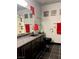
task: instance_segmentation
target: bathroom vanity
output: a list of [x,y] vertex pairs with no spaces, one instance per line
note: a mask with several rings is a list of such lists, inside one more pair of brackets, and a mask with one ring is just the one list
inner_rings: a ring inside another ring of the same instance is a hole
[[38,57],[39,57],[39,53],[43,50],[45,46],[43,38],[44,38],[44,34],[39,34],[35,36],[33,36],[29,35],[17,38],[17,59],[34,59]]

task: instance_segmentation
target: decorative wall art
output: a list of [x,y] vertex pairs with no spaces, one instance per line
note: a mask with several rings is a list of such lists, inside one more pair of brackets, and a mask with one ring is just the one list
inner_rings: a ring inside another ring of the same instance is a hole
[[22,33],[20,30],[19,33]]
[[32,18],[32,13],[30,13],[30,18]]
[[58,12],[56,10],[52,10],[51,12],[51,16],[56,16],[56,12]]
[[32,10],[32,15],[35,15],[35,8],[32,6],[30,6],[31,12]]
[[23,15],[26,17],[24,18],[28,18],[28,14]]
[[21,23],[18,24],[21,25]]
[[43,13],[44,17],[48,17],[49,15],[49,11],[44,11]]
[[22,18],[20,18],[20,22],[22,22]]
[[23,30],[23,26],[21,26],[21,30]]

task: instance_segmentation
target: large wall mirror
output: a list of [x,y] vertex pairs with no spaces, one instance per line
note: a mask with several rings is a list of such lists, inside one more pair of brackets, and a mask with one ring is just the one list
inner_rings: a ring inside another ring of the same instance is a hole
[[33,22],[32,18],[33,18],[31,11],[27,8],[21,6],[17,4],[17,35],[26,34],[31,33],[32,32]]

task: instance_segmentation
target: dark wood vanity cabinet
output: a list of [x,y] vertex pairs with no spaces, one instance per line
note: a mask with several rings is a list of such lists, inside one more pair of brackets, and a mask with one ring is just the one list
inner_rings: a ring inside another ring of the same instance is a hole
[[31,43],[27,43],[29,44],[26,44],[22,47],[24,59],[31,59],[32,50],[31,49]]
[[36,57],[36,55],[38,55],[41,49],[41,39],[39,38],[35,39],[37,40],[32,41],[32,59],[35,59]]
[[17,59],[22,59],[23,56],[21,55],[23,55],[22,50],[23,49],[19,48],[17,50]]
[[17,49],[17,59],[31,59],[32,50],[31,49],[31,43],[27,43],[29,44],[26,44],[21,47]]
[[17,59],[35,59],[40,52],[44,47],[43,37],[45,36],[41,36],[28,43],[21,47],[17,49],[17,57],[22,57]]

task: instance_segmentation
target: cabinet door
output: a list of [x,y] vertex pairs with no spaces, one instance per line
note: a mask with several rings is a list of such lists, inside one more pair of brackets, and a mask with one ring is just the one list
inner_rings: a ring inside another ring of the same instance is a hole
[[17,59],[23,59],[23,55],[22,48],[21,47],[17,49]]
[[39,37],[41,38],[41,47],[40,45],[41,48],[39,49],[44,50],[45,48],[44,36]]
[[31,43],[24,45],[22,48],[24,59],[31,59],[31,53],[32,55],[31,50],[32,52],[31,47]]
[[38,51],[37,48],[38,50],[38,39],[34,39],[36,40],[32,41],[32,59],[35,59]]

